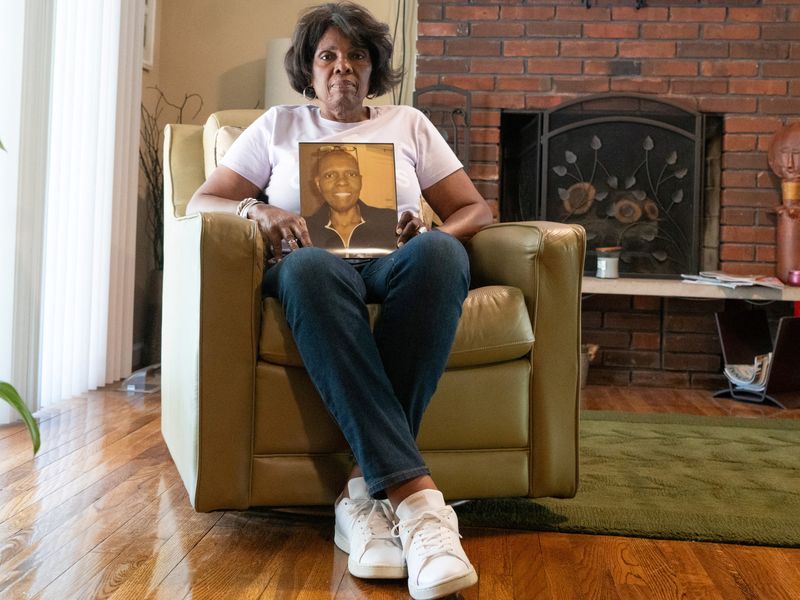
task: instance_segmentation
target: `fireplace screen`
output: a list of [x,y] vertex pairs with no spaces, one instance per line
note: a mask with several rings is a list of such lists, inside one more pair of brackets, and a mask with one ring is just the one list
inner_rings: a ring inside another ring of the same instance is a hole
[[596,248],[620,247],[620,274],[630,276],[671,277],[698,271],[702,242],[701,238],[703,153],[703,116],[674,105],[642,96],[596,96],[568,103],[543,114],[541,132],[540,218],[583,225],[587,232],[587,273],[593,273],[596,267]]

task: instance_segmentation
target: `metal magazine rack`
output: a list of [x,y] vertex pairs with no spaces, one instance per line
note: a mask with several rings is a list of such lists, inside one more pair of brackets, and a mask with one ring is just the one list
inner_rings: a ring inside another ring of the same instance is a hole
[[779,320],[776,337],[773,345],[765,311],[760,309],[741,312],[716,312],[716,321],[725,365],[744,364],[753,364],[755,356],[772,353],[765,376],[763,388],[758,390],[743,388],[728,380],[728,388],[715,392],[713,397],[730,397],[737,400],[760,403],[769,402],[783,408],[787,407],[775,396],[800,391],[800,370],[798,360],[800,356],[800,317],[784,317]]

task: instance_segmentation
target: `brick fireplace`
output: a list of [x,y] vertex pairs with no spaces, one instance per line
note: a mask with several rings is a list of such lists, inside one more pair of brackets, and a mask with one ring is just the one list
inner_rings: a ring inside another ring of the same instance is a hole
[[[651,0],[637,10],[635,0],[593,0],[589,9],[583,0],[553,2],[529,1],[419,2],[416,88],[446,84],[469,91],[471,101],[469,174],[499,217],[503,200],[500,131],[504,113],[545,110],[585,96],[608,93],[650,94],[721,119],[723,131],[720,158],[720,182],[705,182],[719,187],[719,267],[734,273],[775,274],[775,215],[772,209],[780,203],[780,182],[768,168],[766,152],[774,132],[786,122],[800,120],[800,5],[786,0]],[[712,314],[735,301],[706,301],[630,296],[595,296],[584,300],[583,340],[600,344],[601,349],[590,372],[590,382],[600,383],[714,387],[721,383],[721,357]],[[776,303],[768,308],[773,318],[792,312],[789,303]]]

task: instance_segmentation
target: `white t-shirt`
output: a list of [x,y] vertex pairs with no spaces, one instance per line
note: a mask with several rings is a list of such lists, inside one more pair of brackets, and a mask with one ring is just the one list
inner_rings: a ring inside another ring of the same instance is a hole
[[409,106],[369,106],[370,116],[368,120],[352,123],[342,123],[325,119],[320,114],[319,108],[313,105],[273,106],[247,128],[231,146],[220,162],[264,190],[271,204],[292,212],[300,213],[299,158],[298,142],[373,143],[394,143],[398,209],[398,215],[407,210],[419,214],[421,192],[463,166],[437,130],[423,113]]

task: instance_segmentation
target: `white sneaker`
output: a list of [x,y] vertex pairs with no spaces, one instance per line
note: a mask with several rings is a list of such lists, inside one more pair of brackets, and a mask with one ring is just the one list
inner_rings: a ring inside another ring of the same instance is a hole
[[361,578],[397,579],[406,577],[407,573],[401,545],[392,532],[396,518],[389,502],[385,500],[376,500],[370,497],[364,478],[355,478],[348,481],[349,498],[340,497],[335,506],[335,530],[334,541],[337,547],[349,554],[348,569],[352,575]]
[[400,521],[394,530],[401,540],[409,575],[408,586],[411,596],[416,600],[427,600],[443,597],[473,585],[477,582],[478,576],[461,546],[457,518],[453,509],[445,504],[442,494],[436,490],[424,490],[407,497],[397,508],[396,513]]

